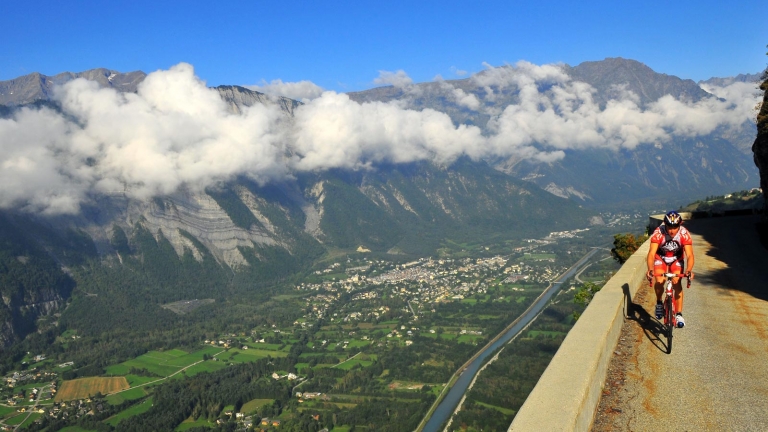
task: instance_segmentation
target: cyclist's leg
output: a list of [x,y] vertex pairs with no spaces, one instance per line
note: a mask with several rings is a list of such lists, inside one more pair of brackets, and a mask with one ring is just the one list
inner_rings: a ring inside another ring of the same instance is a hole
[[663,285],[665,279],[663,274],[668,271],[668,266],[657,255],[654,260],[653,275],[654,273],[654,288],[656,296],[657,303],[661,302],[662,295],[664,290]]
[[[676,312],[682,313],[683,309],[683,300],[684,298],[681,278],[677,277],[672,279],[673,284]],[[683,273],[683,260],[678,260],[673,263],[670,267],[671,273],[679,274]]]

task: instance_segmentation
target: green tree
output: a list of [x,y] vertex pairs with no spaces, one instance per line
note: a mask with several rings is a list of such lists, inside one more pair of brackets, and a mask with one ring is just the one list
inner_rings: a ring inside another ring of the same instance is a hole
[[632,254],[647,240],[648,236],[646,235],[642,235],[637,237],[633,234],[629,233],[619,234],[614,235],[614,246],[611,250],[611,254],[615,260],[622,264],[627,261]]
[[586,282],[581,285],[577,291],[574,296],[574,303],[585,306],[586,307],[590,303],[593,298],[595,294],[601,290],[602,286],[596,284],[592,282]]
[[[596,284],[592,282],[586,282],[579,287],[574,295],[574,303],[581,305],[585,307],[589,304],[594,297],[595,294],[601,290],[602,286]],[[578,311],[574,311],[573,316],[574,320],[578,320],[581,314],[582,313]]]

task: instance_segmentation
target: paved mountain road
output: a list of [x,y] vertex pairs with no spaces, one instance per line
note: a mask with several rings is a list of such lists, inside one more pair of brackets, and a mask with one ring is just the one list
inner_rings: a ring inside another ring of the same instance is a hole
[[593,426],[594,431],[624,430],[635,431],[768,431],[768,251],[760,244],[755,227],[757,215],[695,220],[686,225],[694,236],[695,276],[691,289],[685,289],[684,313],[687,324],[684,329],[675,329],[672,354],[666,354],[666,338],[660,336],[661,327],[652,316],[655,298],[650,287],[641,287],[630,308],[629,319],[625,320],[620,341],[609,367],[608,376]]

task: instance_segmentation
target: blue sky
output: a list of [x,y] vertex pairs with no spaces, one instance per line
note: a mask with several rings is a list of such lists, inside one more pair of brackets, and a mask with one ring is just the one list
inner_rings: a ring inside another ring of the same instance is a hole
[[484,62],[495,66],[525,60],[537,64],[563,62],[571,65],[615,56],[639,60],[659,72],[696,80],[762,71],[767,62],[768,26],[764,26],[764,0],[722,1],[567,2],[563,1],[417,1],[407,2],[325,1],[321,2],[271,1],[167,1],[35,1],[2,0],[0,7],[3,35],[0,39],[0,81],[37,71],[49,76],[64,71],[76,72],[101,67],[122,71],[166,69],[182,61],[194,65],[196,74],[210,86],[225,84],[250,85],[277,79],[288,81],[309,80],[328,90],[349,91],[371,88],[380,71],[404,70],[415,82],[431,81],[438,74],[447,79],[482,70]]

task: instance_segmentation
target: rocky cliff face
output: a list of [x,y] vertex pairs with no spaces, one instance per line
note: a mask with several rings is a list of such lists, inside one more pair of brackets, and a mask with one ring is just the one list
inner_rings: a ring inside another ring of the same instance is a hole
[[50,286],[37,290],[26,290],[22,296],[9,297],[3,296],[3,307],[8,310],[4,313],[7,317],[0,325],[0,350],[14,342],[23,338],[31,330],[35,328],[35,322],[39,317],[48,316],[63,309],[67,301],[62,295],[69,296],[68,292],[61,293],[54,287]]
[[[130,200],[121,195],[108,196],[99,202],[99,213],[97,217],[86,212],[78,216],[75,224],[84,228],[93,239],[100,254],[111,254],[110,240],[115,224],[130,236],[134,229],[140,225],[151,232],[157,239],[161,235],[169,241],[180,257],[188,249],[199,262],[203,252],[184,233],[193,237],[215,256],[218,262],[231,268],[236,268],[248,265],[238,248],[247,247],[282,245],[281,238],[273,231],[269,231],[270,223],[265,217],[260,226],[253,225],[248,229],[236,226],[230,217],[212,197],[205,193],[180,190],[174,194],[147,201]],[[240,198],[254,215],[260,215],[258,203],[248,191],[242,189]]]
[[[763,77],[765,78],[760,88],[764,91],[764,98],[759,112],[757,118],[757,136],[753,145],[752,149],[754,156],[754,161],[758,168],[760,173],[760,185],[763,191],[764,198],[768,192],[768,69]],[[768,215],[768,200],[766,200],[764,211],[764,215]]]
[[300,102],[284,97],[271,97],[265,94],[254,91],[238,86],[223,85],[216,88],[223,100],[227,102],[232,112],[238,114],[242,113],[243,107],[248,107],[256,104],[271,105],[278,105],[285,114],[293,115],[295,108],[302,104]]
[[[75,284],[61,263],[51,256],[52,251],[59,248],[64,243],[54,244],[45,229],[32,222],[25,216],[13,216],[4,212],[0,216],[0,350],[12,343],[21,339],[34,330],[38,319],[63,310]],[[69,256],[75,258],[75,251],[69,251]]]

